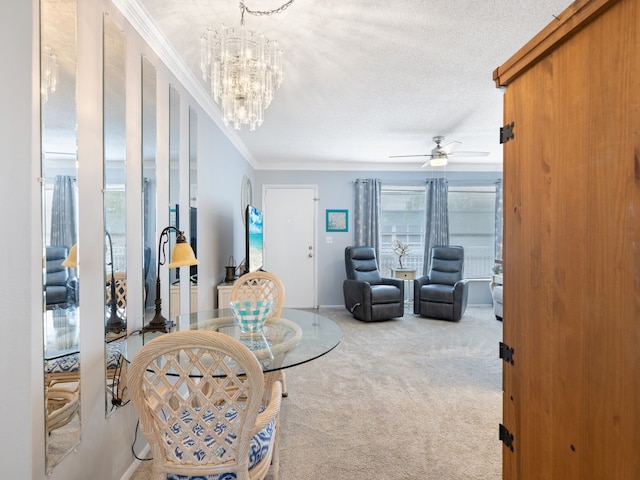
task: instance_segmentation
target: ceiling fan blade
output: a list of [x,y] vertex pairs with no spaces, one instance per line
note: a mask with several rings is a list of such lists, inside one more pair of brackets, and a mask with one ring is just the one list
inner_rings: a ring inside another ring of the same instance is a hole
[[488,156],[490,152],[476,151],[456,151],[458,152],[453,152],[452,155],[456,157],[467,157],[484,156]]
[[389,158],[401,158],[420,157],[431,157],[434,155],[430,154],[417,154],[415,155],[395,155],[387,157]]
[[453,141],[442,147],[438,148],[438,151],[445,154],[449,154],[453,152],[462,142],[457,141]]

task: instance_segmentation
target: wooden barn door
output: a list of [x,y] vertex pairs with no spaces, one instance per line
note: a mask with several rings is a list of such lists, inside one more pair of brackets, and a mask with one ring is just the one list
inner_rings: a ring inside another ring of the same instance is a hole
[[504,143],[504,351],[513,350],[513,364],[504,362],[503,479],[624,480],[640,478],[640,55],[640,4],[637,0],[601,1],[576,1],[559,18],[493,74],[498,86],[506,86],[504,101],[505,124],[513,124],[513,138]]

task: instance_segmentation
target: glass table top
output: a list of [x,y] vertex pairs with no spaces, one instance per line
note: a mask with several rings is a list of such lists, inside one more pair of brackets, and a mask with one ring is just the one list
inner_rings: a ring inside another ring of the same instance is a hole
[[58,308],[46,311],[44,330],[44,361],[53,360],[73,355],[77,355],[79,351],[79,326],[77,320],[78,312],[76,307],[64,309]]
[[[331,319],[321,316],[313,310],[285,309],[280,318],[275,321],[266,324],[262,332],[244,334],[236,324],[230,309],[221,309],[204,311],[178,316],[172,319],[175,325],[170,331],[193,330],[209,330],[222,332],[240,340],[254,353],[260,362],[265,373],[299,365],[315,359],[333,350],[342,341],[343,333],[339,325]],[[136,332],[127,337],[124,356],[127,361],[131,361],[140,348],[154,338],[164,334],[160,332]]]

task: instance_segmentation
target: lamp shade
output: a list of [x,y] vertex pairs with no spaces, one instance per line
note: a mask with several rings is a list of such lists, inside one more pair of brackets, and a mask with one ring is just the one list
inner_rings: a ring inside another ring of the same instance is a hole
[[168,268],[174,268],[197,265],[199,263],[191,247],[186,241],[184,235],[180,234],[176,240],[176,244],[173,249],[171,257],[172,261],[168,264]]
[[73,244],[70,250],[67,259],[62,262],[62,266],[69,268],[77,268],[78,264],[77,253],[77,243]]

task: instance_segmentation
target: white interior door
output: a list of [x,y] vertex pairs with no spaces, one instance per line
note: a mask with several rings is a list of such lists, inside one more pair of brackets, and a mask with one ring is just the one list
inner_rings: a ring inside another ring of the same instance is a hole
[[285,289],[285,306],[292,308],[315,308],[317,304],[317,281],[316,277],[317,265],[316,258],[317,186],[271,186],[265,185],[263,191],[264,229],[264,269],[278,276],[283,282]]

